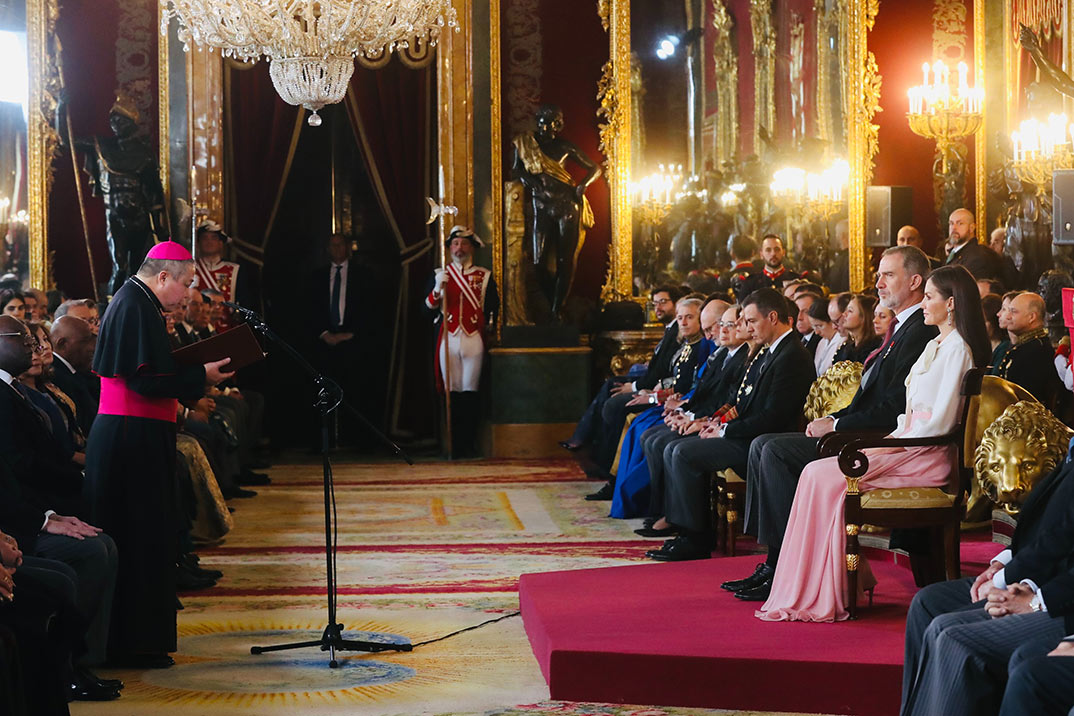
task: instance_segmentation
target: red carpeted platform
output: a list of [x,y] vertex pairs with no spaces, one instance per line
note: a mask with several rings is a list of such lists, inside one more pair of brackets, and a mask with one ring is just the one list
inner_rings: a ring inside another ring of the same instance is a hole
[[527,634],[554,699],[676,706],[851,714],[897,714],[900,698],[905,613],[915,589],[909,570],[893,564],[890,552],[869,560],[878,581],[873,608],[864,607],[858,621],[829,624],[763,622],[752,616],[758,603],[743,603],[718,587],[721,582],[750,574],[758,556],[522,575],[519,586],[521,608]]

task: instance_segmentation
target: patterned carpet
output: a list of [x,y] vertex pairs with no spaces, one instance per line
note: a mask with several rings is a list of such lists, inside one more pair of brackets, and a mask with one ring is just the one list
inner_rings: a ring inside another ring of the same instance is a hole
[[[325,623],[322,493],[319,463],[280,466],[270,471],[274,483],[252,500],[234,501],[236,528],[221,547],[202,552],[202,566],[221,569],[226,575],[213,590],[183,596],[177,666],[163,671],[101,671],[104,676],[123,678],[128,686],[117,703],[71,705],[74,716],[167,714],[208,716],[240,714],[457,715],[679,716],[730,712],[551,702],[517,616],[406,653],[344,654],[339,669],[327,668],[327,655],[313,648],[253,656],[248,647],[317,639]],[[606,519],[607,503],[584,502],[581,497],[595,488],[571,461],[517,460],[406,465],[390,462],[337,465],[339,617],[351,638],[361,638],[361,631],[402,635],[416,644],[517,610],[517,578],[521,573],[637,563],[653,542],[640,540],[631,531],[638,523]]]

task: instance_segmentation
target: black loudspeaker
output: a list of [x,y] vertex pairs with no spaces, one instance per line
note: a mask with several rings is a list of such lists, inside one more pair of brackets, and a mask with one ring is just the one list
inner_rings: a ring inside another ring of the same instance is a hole
[[1053,171],[1053,243],[1060,245],[1074,245],[1074,169],[1061,169]]
[[912,186],[870,186],[867,191],[866,230],[865,242],[868,247],[886,247],[895,246],[898,229],[912,223],[912,201],[913,197]]

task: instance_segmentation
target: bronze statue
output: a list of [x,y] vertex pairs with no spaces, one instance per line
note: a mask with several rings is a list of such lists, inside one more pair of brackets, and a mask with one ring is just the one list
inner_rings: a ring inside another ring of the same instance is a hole
[[1053,416],[1043,405],[1030,401],[1021,401],[1007,407],[999,417],[987,428],[975,453],[975,475],[983,493],[1010,514],[1017,514],[1025,498],[1039,480],[1053,470],[1065,454],[1067,444],[1074,433]]
[[[563,114],[557,106],[543,104],[536,113],[536,133],[515,136],[512,171],[529,192],[531,201],[530,234],[533,261],[536,266],[538,283],[550,306],[554,319],[562,319],[565,301],[571,287],[578,255],[583,245],[586,230],[594,225],[593,212],[584,194],[587,187],[601,175],[600,168],[574,144],[558,136],[563,127]],[[564,166],[568,159],[585,169],[587,174],[578,185]]]
[[[139,112],[129,99],[119,95],[110,111],[109,123],[113,136],[74,140],[75,149],[84,152],[86,169],[95,194],[104,196],[107,225],[107,237],[113,265],[107,293],[113,294],[140,265],[154,242],[169,239],[170,230],[166,215],[165,200],[155,152],[138,132]],[[62,99],[56,111],[56,124],[62,147],[67,147],[67,134],[63,129],[67,102]]]

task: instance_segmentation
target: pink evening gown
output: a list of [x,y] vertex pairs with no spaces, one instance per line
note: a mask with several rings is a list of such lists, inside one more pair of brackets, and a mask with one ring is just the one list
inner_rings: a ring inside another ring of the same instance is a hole
[[[790,620],[824,622],[846,620],[845,521],[843,508],[847,485],[835,456],[810,463],[801,473],[769,598],[755,616],[766,621]],[[971,350],[955,330],[941,342],[939,338],[930,341],[906,377],[906,408],[890,438],[937,437],[954,429],[961,405],[960,387],[963,376],[973,365]],[[942,486],[947,484],[956,452],[952,446],[865,449],[870,465],[860,484],[862,490]],[[869,574],[866,560],[861,560],[864,574]]]

